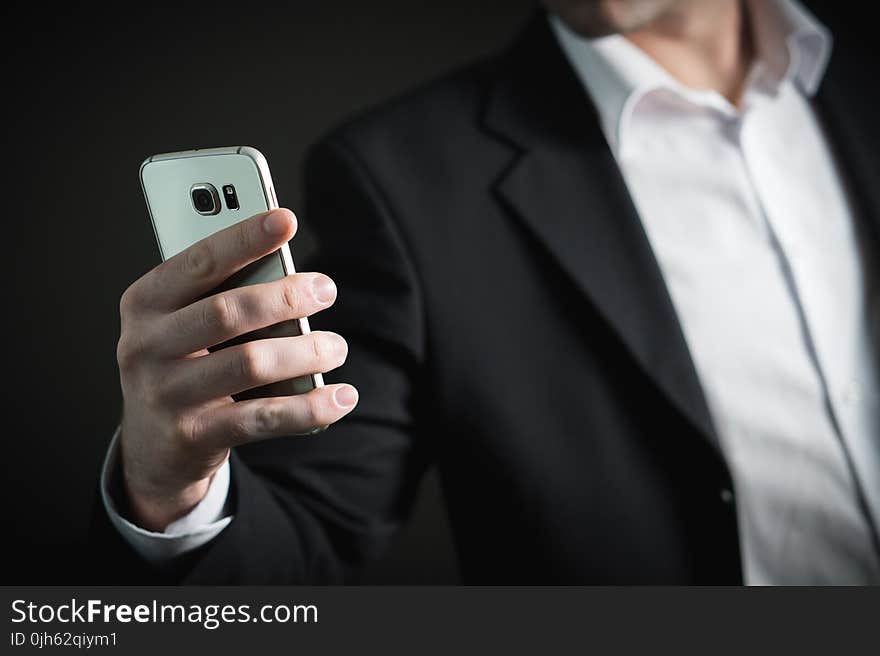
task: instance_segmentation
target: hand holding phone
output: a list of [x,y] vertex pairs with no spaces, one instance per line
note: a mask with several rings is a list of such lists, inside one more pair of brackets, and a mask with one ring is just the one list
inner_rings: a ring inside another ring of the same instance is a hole
[[[124,400],[120,439],[125,486],[134,519],[145,528],[159,531],[194,507],[206,494],[212,474],[225,462],[231,447],[255,440],[309,433],[343,418],[357,403],[357,390],[346,384],[323,386],[320,374],[340,366],[348,353],[343,337],[330,332],[309,332],[305,318],[333,304],[337,291],[331,279],[321,273],[294,273],[287,244],[297,229],[295,216],[287,209],[273,209],[271,178],[243,162],[208,162],[213,158],[240,154],[240,149],[221,149],[204,154],[182,153],[150,159],[159,162],[190,159],[184,166],[150,179],[142,166],[142,180],[164,262],[131,284],[120,301],[121,332],[117,353]],[[255,186],[262,190],[264,210],[243,220],[233,212],[259,205]],[[234,186],[236,210],[230,208],[226,184]],[[197,222],[222,215],[214,224]]]

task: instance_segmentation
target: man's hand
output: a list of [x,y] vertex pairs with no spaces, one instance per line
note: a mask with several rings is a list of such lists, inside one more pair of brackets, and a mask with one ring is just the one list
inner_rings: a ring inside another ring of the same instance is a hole
[[281,247],[296,231],[296,219],[289,210],[279,209],[250,218],[205,239],[154,268],[131,285],[120,298],[121,332],[117,353],[124,403],[120,437],[125,488],[135,520],[146,529],[161,531],[175,519],[189,512],[206,494],[213,473],[225,462],[231,446],[261,439],[305,433],[338,420],[354,408],[358,397],[355,387],[343,384],[325,386],[301,395],[234,402],[231,395],[263,385],[303,375],[329,371],[344,363],[348,346],[341,336],[326,331],[306,335],[255,340],[210,353],[207,349],[238,336],[286,320],[309,316],[333,304],[337,290],[331,279],[319,273],[297,273],[272,282],[238,288],[204,297],[239,269]]

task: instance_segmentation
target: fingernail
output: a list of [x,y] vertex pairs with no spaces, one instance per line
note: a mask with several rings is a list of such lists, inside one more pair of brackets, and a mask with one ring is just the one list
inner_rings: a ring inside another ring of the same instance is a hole
[[333,333],[334,337],[334,345],[335,351],[337,355],[342,356],[347,355],[348,349],[347,341],[340,335]]
[[266,232],[273,235],[281,235],[288,231],[291,224],[291,219],[289,214],[286,212],[273,211],[264,217],[263,226]]
[[334,400],[340,407],[347,408],[352,407],[357,403],[359,395],[357,391],[354,387],[347,385],[336,388],[334,395]]
[[312,283],[312,290],[314,298],[320,303],[325,304],[330,302],[336,297],[337,289],[333,280],[326,276],[320,275],[315,277]]

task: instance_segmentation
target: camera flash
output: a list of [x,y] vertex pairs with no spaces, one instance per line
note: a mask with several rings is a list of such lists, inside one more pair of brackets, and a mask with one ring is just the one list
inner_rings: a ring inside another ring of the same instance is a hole
[[223,192],[227,208],[230,210],[235,210],[239,209],[239,204],[236,192],[234,187],[231,183],[223,186]]

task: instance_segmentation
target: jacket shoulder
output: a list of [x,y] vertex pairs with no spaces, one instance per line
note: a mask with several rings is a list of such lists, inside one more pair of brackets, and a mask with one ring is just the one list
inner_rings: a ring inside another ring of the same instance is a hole
[[375,165],[395,161],[403,163],[414,158],[423,158],[433,150],[443,150],[445,146],[479,135],[480,116],[486,92],[498,63],[496,58],[486,58],[446,74],[352,117],[327,133],[312,146],[312,152],[328,144],[339,144]]

